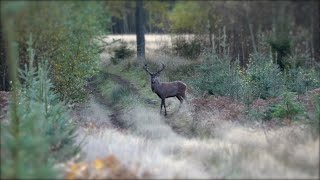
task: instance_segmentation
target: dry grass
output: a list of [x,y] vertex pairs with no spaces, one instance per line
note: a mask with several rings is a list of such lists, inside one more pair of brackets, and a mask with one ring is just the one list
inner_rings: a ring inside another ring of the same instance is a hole
[[107,109],[106,109],[102,106],[96,102],[92,96],[90,96],[89,100],[85,103],[85,107],[79,107],[75,109],[77,110],[72,111],[72,118],[79,124],[83,127],[87,127],[84,129],[87,131],[91,131],[95,130],[100,127],[107,127],[111,128],[112,127],[112,123],[110,122],[110,118],[111,112]]
[[109,128],[89,134],[81,133],[88,135],[83,150],[86,154],[86,160],[91,161],[111,155],[115,156],[129,169],[135,169],[135,174],[137,178],[143,178],[146,171],[149,172],[152,178],[301,178],[319,178],[319,139],[313,139],[305,128],[301,126],[294,126],[270,130],[265,134],[262,128],[257,128],[254,129],[242,126],[234,122],[217,119],[219,116],[209,116],[205,117],[207,122],[213,122],[214,138],[187,138],[178,134],[169,126],[165,123],[167,120],[178,121],[185,121],[187,118],[180,118],[191,116],[191,114],[185,114],[189,107],[183,107],[186,109],[178,112],[168,120],[160,115],[158,110],[138,105],[138,106],[127,109],[127,113],[122,117],[130,127],[124,132],[120,132]]

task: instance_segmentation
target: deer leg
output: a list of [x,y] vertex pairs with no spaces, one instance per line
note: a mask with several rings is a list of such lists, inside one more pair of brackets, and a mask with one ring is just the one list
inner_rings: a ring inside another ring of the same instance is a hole
[[163,103],[163,100],[161,100],[161,104],[160,113],[161,115]]
[[182,105],[183,102],[183,98],[179,95],[176,96]]
[[163,99],[163,103],[165,111],[165,117],[167,114],[166,108],[165,99]]
[[182,103],[183,103],[183,100],[181,96],[179,95],[176,96],[180,102],[179,108],[180,108]]
[[186,96],[184,91],[181,95],[181,97],[185,100],[186,100]]

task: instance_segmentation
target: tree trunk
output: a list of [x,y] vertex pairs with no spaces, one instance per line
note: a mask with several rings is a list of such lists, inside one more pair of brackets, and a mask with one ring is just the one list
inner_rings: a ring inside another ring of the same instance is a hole
[[126,34],[130,32],[128,27],[128,23],[127,16],[125,12],[122,12],[123,20],[123,30],[124,34]]
[[314,52],[313,56],[317,62],[320,62],[320,34],[320,22],[319,24],[320,18],[320,2],[316,0],[314,0],[313,3],[313,20],[312,24],[313,42],[313,52]]
[[145,45],[144,28],[144,20],[143,5],[143,1],[141,0],[136,0],[136,15],[135,13],[136,19],[136,31],[137,49],[137,55],[138,59],[145,59]]
[[9,79],[8,68],[6,62],[6,47],[5,38],[3,30],[4,30],[1,22],[0,24],[0,60],[1,58],[0,63],[0,91],[8,91],[9,89]]
[[212,26],[211,17],[212,13],[211,12],[211,8],[208,12],[208,17],[207,17],[208,19],[207,24],[208,22],[208,26],[209,40],[210,52],[212,52],[214,48],[213,46],[212,33],[213,29]]

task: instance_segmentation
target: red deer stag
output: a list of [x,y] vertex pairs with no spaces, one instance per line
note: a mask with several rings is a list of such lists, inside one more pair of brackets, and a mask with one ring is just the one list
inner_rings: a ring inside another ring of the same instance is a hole
[[144,65],[143,69],[147,72],[148,72],[151,78],[151,87],[152,91],[158,95],[161,99],[161,103],[160,114],[162,111],[162,106],[164,106],[165,112],[165,117],[167,114],[165,100],[167,98],[172,97],[176,97],[180,102],[180,104],[179,109],[184,100],[182,99],[186,99],[185,93],[186,89],[186,85],[182,82],[181,81],[167,82],[160,82],[159,78],[160,74],[160,72],[164,70],[165,66],[162,62],[162,69],[155,73],[151,73],[147,68],[147,64]]

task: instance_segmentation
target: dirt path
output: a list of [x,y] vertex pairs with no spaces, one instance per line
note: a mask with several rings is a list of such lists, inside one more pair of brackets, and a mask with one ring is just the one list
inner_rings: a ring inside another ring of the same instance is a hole
[[[119,106],[115,104],[107,97],[102,94],[101,90],[99,90],[99,86],[105,81],[111,80],[123,87],[125,87],[137,97],[138,97],[139,101],[144,103],[145,109],[150,105],[155,106],[156,101],[152,99],[146,98],[141,94],[138,89],[133,83],[126,79],[118,75],[106,72],[101,72],[94,77],[90,79],[87,87],[87,91],[92,95],[93,100],[101,105],[100,108],[104,109],[108,109],[110,112],[109,117],[110,123],[111,121],[113,127],[119,130],[124,130],[129,128],[126,122],[122,117],[127,115],[128,113],[123,111],[127,111],[128,109],[124,110],[123,107]],[[165,118],[164,115],[162,118],[165,123],[170,128],[176,133],[184,136],[188,136],[189,132],[186,132],[186,130],[182,130],[180,126],[174,123],[174,118],[180,118],[184,116],[190,116],[190,112],[181,112],[181,110],[175,110],[177,105],[178,105],[175,99],[167,99],[167,106],[169,103],[168,114]],[[93,124],[96,127],[103,128],[108,124],[103,122],[107,120],[103,120],[98,123],[93,120],[87,119],[87,123]],[[150,108],[158,112],[158,108]],[[171,105],[171,111],[170,108],[170,103]]]
[[[109,98],[103,95],[102,94],[100,90],[98,89],[100,84],[105,80],[111,80],[122,86],[127,88],[130,92],[134,93],[140,100],[148,104],[150,104],[154,103],[151,99],[145,98],[140,94],[138,88],[135,87],[133,83],[126,79],[118,75],[106,72],[100,72],[99,74],[89,80],[88,84],[86,88],[89,93],[93,96],[94,100],[111,111],[110,120],[115,128],[119,129],[123,129],[127,128],[125,125],[124,121],[121,119],[121,115],[125,113],[122,112],[123,108],[114,104]],[[97,78],[100,77],[100,80]]]
[[101,92],[98,88],[100,83],[98,79],[96,78],[99,76],[103,77],[103,79],[110,79],[114,81],[115,81],[121,85],[126,87],[135,92],[138,93],[138,90],[128,81],[119,76],[112,74],[104,72],[101,72],[101,73],[94,77],[90,79],[88,84],[87,89],[93,96],[95,101],[111,110],[110,120],[115,128],[120,129],[125,129],[126,127],[123,120],[122,120],[120,115],[122,114],[122,108],[112,103],[112,101],[105,96],[103,96]]
[[131,91],[135,93],[140,95],[138,90],[131,82],[126,79],[125,79],[118,75],[109,73],[108,72],[104,72],[102,73],[103,77],[111,78],[110,79],[116,82],[122,86],[129,88]]

